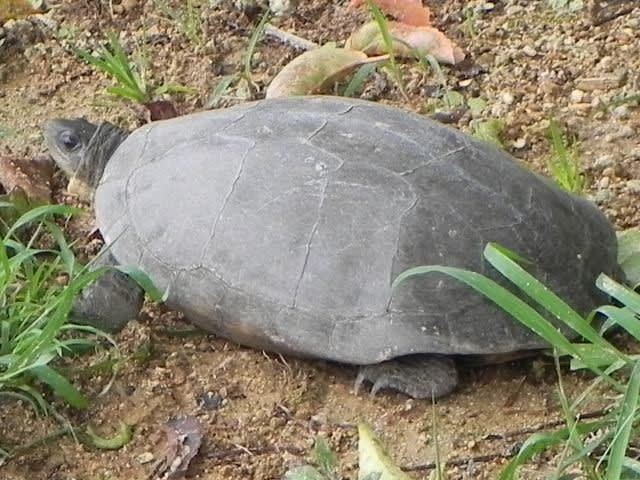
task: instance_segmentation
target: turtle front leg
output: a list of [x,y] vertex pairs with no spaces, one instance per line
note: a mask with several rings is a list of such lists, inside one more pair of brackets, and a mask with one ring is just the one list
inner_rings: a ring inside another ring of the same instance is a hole
[[[106,272],[93,283],[82,290],[74,302],[71,313],[71,319],[76,322],[87,324],[108,332],[116,332],[122,329],[131,319],[136,319],[142,307],[144,300],[144,290],[131,278],[118,270],[112,270]],[[93,269],[105,266],[116,266],[117,262],[110,252],[106,252],[94,262]]]
[[458,375],[455,363],[451,358],[440,356],[421,355],[401,358],[376,364],[361,366],[354,387],[356,395],[365,381],[373,385],[370,394],[373,398],[379,390],[386,389],[395,390],[418,399],[428,399],[442,397],[452,392],[458,383]]

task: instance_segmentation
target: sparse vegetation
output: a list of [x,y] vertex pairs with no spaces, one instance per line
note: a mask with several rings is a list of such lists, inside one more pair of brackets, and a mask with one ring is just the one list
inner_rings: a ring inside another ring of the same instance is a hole
[[[640,417],[637,408],[640,379],[640,356],[624,354],[604,338],[604,334],[614,327],[623,329],[640,342],[640,295],[603,274],[598,277],[596,284],[599,289],[618,302],[621,306],[603,305],[584,318],[519,265],[520,257],[498,245],[488,244],[484,252],[486,260],[507,279],[525,293],[526,297],[571,329],[586,341],[573,343],[531,305],[493,281],[477,273],[461,269],[435,265],[415,267],[400,274],[394,281],[394,289],[412,276],[438,272],[451,276],[484,295],[524,325],[546,340],[558,355],[569,357],[572,370],[589,369],[596,377],[591,386],[570,403],[564,391],[557,357],[556,362],[559,380],[559,395],[567,426],[559,432],[535,434],[523,444],[518,454],[501,474],[500,480],[510,480],[516,478],[517,469],[542,450],[562,445],[566,452],[557,466],[557,478],[562,478],[569,468],[579,463],[590,480],[602,479],[611,480],[622,478],[621,471],[636,471],[637,461],[626,454],[632,427]],[[605,383],[615,394],[605,416],[597,421],[587,422],[579,419],[580,408],[594,394],[595,388]],[[601,317],[605,319],[601,325],[594,324],[594,320]],[[631,372],[627,381],[619,377]]]
[[586,179],[581,164],[581,160],[577,146],[574,142],[570,142],[566,133],[564,133],[559,125],[556,121],[552,120],[549,125],[548,132],[551,148],[551,154],[548,160],[548,166],[551,174],[555,181],[564,189],[574,193],[582,194],[586,186]]
[[379,29],[386,48],[386,52],[389,57],[388,66],[391,73],[392,77],[397,84],[403,96],[408,100],[408,97],[401,70],[396,60],[394,45],[394,40],[388,28],[388,21],[385,15],[379,7],[371,0],[367,0],[370,9],[373,17],[378,26]]
[[[74,299],[80,290],[103,273],[103,269],[92,272],[84,271],[77,262],[59,227],[50,220],[53,215],[72,215],[78,213],[77,209],[65,206],[43,206],[27,211],[11,225],[5,225],[0,250],[0,299],[2,303],[2,312],[0,316],[0,396],[20,399],[30,403],[37,412],[49,413],[51,404],[45,391],[36,385],[36,380],[47,386],[67,403],[77,408],[85,408],[88,404],[88,399],[51,365],[55,359],[72,353],[79,348],[97,347],[102,339],[113,343],[109,336],[91,327],[68,324],[67,319]],[[37,243],[46,235],[53,237],[57,243],[57,249],[39,248]],[[33,232],[24,244],[20,238],[27,228]],[[14,208],[11,204],[3,203],[0,207],[4,209]],[[78,339],[68,334],[81,334]]]
[[194,4],[194,0],[186,0],[183,6],[175,8],[169,5],[166,0],[154,0],[154,4],[168,19],[174,23],[181,33],[187,37],[190,41],[196,45],[203,46],[206,42],[205,27],[199,10]]
[[193,93],[192,89],[179,84],[167,83],[156,85],[149,84],[145,74],[145,70],[141,63],[132,61],[126,53],[117,35],[111,33],[108,37],[109,41],[107,46],[103,46],[101,50],[93,53],[80,49],[76,50],[77,55],[99,70],[113,78],[117,82],[115,86],[108,87],[106,91],[110,94],[121,98],[134,101],[143,104],[148,104],[164,94],[178,94]]

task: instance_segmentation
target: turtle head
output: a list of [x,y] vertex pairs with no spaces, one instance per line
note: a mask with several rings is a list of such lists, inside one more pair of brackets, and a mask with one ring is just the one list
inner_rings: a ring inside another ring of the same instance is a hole
[[85,200],[90,200],[102,176],[105,166],[115,150],[127,136],[127,132],[109,123],[94,124],[82,118],[74,119],[54,119],[46,123],[44,134],[45,140],[49,153],[60,168],[70,180],[67,190]]

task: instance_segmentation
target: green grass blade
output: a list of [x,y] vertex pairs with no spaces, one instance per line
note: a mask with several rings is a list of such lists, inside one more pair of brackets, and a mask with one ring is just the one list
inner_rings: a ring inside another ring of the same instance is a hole
[[83,210],[79,208],[62,205],[46,205],[44,206],[40,206],[33,209],[22,215],[11,227],[6,235],[6,239],[10,237],[20,228],[25,225],[48,215],[74,215],[83,213]]
[[364,85],[369,76],[375,71],[378,65],[374,63],[370,63],[361,66],[355,74],[343,92],[343,96],[348,97],[358,97],[361,93],[364,87]]
[[604,292],[616,299],[633,311],[636,315],[640,315],[640,294],[636,293],[632,290],[617,282],[605,274],[600,274],[596,280],[596,286]]
[[137,283],[154,302],[163,302],[167,300],[168,290],[163,294],[153,283],[149,276],[145,274],[142,270],[136,267],[128,266],[115,266],[116,269],[129,276]]
[[[551,345],[557,348],[561,353],[579,357],[579,352],[567,338],[558,331],[556,327],[538,313],[535,309],[495,282],[478,273],[452,267],[436,266],[414,267],[403,272],[393,281],[392,288],[396,288],[402,282],[413,276],[436,272],[443,273],[461,281],[491,300],[506,312],[539,335]],[[599,367],[590,363],[589,359],[581,359],[596,375],[604,377],[605,381],[621,391],[622,387],[617,381],[605,375]]]
[[599,335],[595,329],[586,323],[583,317],[578,314],[565,302],[534,277],[527,272],[515,262],[503,254],[493,243],[488,243],[484,251],[484,256],[492,266],[534,300],[557,318],[562,321],[579,334],[594,344],[599,346],[603,349],[613,351],[622,361],[628,361],[627,357]]
[[607,316],[633,336],[634,336],[636,340],[640,341],[640,318],[633,314],[633,312],[627,308],[621,308],[613,306],[602,306],[597,309],[597,311]]
[[58,244],[60,256],[65,267],[66,273],[73,275],[75,271],[75,256],[70,248],[62,231],[54,222],[46,221],[45,224],[47,228]]
[[265,26],[269,18],[269,10],[263,16],[255,29],[252,34],[250,38],[246,53],[244,59],[244,75],[245,79],[249,84],[253,84],[251,68],[251,62],[258,42],[261,38],[264,32]]
[[230,87],[238,78],[238,74],[230,74],[222,77],[209,97],[207,101],[207,108],[209,109],[213,108],[217,106],[220,99],[225,95],[227,91]]
[[88,407],[89,403],[88,399],[81,393],[65,378],[53,369],[45,365],[43,365],[30,370],[39,380],[48,385],[69,404],[77,408],[83,409]]
[[[551,433],[536,433],[529,437],[522,445],[518,453],[507,465],[500,474],[497,480],[515,480],[518,467],[525,464],[529,461],[537,454],[552,447],[560,445],[568,439],[569,435],[569,430],[565,428],[557,432]],[[605,422],[599,421],[594,422],[577,424],[576,431],[578,434],[583,435],[596,431],[605,426]]]
[[128,87],[114,86],[110,86],[105,89],[107,93],[112,95],[130,99],[140,103],[144,103],[147,99],[139,93],[137,89],[135,90]]
[[611,445],[611,452],[609,456],[606,476],[606,480],[619,480],[621,477],[622,470],[630,438],[637,407],[638,407],[638,396],[640,392],[640,362],[636,362],[633,369],[621,406],[615,431],[615,435]]

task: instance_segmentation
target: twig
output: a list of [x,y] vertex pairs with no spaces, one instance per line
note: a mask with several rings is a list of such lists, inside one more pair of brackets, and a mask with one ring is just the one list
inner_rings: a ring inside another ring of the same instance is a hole
[[272,25],[267,23],[264,30],[265,35],[272,37],[299,50],[303,50],[308,51],[317,48],[319,45],[313,42],[286,31],[280,29]]
[[[508,459],[514,457],[517,453],[517,449],[513,452],[488,454],[471,457],[462,457],[449,459],[442,463],[448,467],[469,465],[469,463],[486,463],[502,459]],[[402,467],[401,470],[409,472],[416,471],[426,471],[433,470],[437,467],[435,462],[424,464],[420,464]]]
[[591,10],[592,24],[597,26],[612,20],[618,17],[632,12],[635,8],[640,7],[640,2],[637,0],[611,0],[604,2],[596,0]]
[[[491,433],[484,436],[481,440],[507,440],[511,438],[534,433],[550,428],[558,427],[566,424],[566,420],[556,420],[540,424],[536,426],[526,428],[503,433]],[[605,409],[601,409],[583,414],[579,416],[580,420],[599,418],[601,418],[610,412]]]

